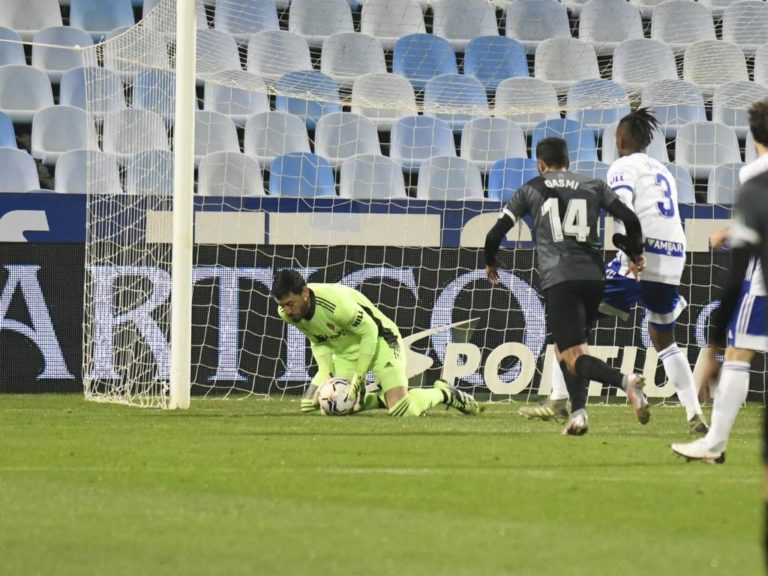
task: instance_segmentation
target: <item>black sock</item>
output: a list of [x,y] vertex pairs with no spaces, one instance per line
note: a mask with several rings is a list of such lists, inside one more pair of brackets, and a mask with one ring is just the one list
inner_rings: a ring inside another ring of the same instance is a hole
[[578,375],[589,380],[593,380],[622,389],[623,389],[623,374],[598,358],[583,354],[576,359],[575,368]]
[[582,378],[577,375],[570,374],[568,370],[565,362],[560,362],[560,367],[563,373],[566,385],[570,398],[572,412],[585,408],[587,401],[589,381]]

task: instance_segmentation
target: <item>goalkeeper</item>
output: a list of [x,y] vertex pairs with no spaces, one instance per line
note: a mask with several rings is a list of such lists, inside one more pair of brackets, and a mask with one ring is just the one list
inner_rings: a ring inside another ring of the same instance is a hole
[[[301,402],[301,412],[311,412],[319,408],[318,388],[331,376],[350,381],[349,397],[354,397],[356,411],[378,407],[381,400],[391,416],[423,415],[429,409],[441,404],[452,407],[465,414],[478,414],[479,406],[472,396],[440,380],[436,381],[433,389],[421,388],[408,389],[404,344],[396,324],[383,314],[360,292],[340,284],[306,283],[298,272],[286,269],[278,272],[274,278],[272,294],[279,306],[278,313],[284,321],[295,326],[309,339],[313,356],[319,368]],[[382,393],[366,395],[365,378],[369,371],[373,372]]]

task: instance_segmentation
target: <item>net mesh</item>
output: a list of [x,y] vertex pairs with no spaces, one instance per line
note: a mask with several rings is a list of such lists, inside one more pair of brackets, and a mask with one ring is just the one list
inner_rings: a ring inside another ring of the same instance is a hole
[[[541,137],[560,134],[568,141],[573,170],[603,177],[616,156],[614,131],[619,117],[639,106],[650,106],[663,124],[650,153],[675,169],[690,251],[681,291],[690,305],[679,321],[675,337],[695,364],[727,257],[708,251],[707,232],[729,216],[735,169],[752,150],[746,141],[746,106],[768,93],[759,81],[766,59],[744,39],[763,17],[760,7],[734,28],[727,15],[717,19],[700,3],[691,17],[663,11],[651,18],[648,3],[590,2],[589,7],[540,1],[443,0],[432,3],[403,0],[293,0],[289,8],[266,0],[217,0],[215,5],[197,2],[197,110],[195,125],[195,257],[193,303],[193,395],[283,394],[302,391],[315,369],[304,336],[280,322],[269,294],[274,270],[295,267],[311,282],[340,282],[360,289],[394,319],[427,370],[413,381],[429,382],[445,368],[464,389],[496,399],[547,392],[547,333],[529,229],[522,223],[508,235],[503,288],[492,288],[485,279],[482,245],[503,201],[537,171],[530,152]],[[98,127],[99,140],[88,155],[88,219],[85,354],[86,392],[89,398],[166,407],[168,394],[175,49],[175,1],[162,0],[136,25],[83,52],[87,110]],[[601,319],[594,336],[598,352],[623,369],[644,369],[659,385],[651,394],[664,399],[674,393],[654,355],[641,309],[626,323]],[[753,365],[752,393],[763,399],[763,361]],[[691,37],[688,50],[676,44],[683,33]],[[463,322],[422,337],[419,333]],[[708,188],[711,172],[721,179]]]

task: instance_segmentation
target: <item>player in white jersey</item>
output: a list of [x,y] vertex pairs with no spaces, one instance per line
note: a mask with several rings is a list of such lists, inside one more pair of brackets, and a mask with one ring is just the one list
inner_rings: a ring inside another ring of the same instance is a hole
[[[674,339],[675,321],[688,304],[679,293],[679,286],[685,263],[685,236],[678,210],[676,181],[665,166],[645,153],[659,122],[646,109],[642,108],[623,117],[617,126],[616,140],[619,156],[608,171],[608,184],[627,206],[633,209],[640,220],[643,233],[646,266],[638,283],[629,270],[629,258],[619,250],[616,258],[606,266],[606,280],[600,312],[626,319],[637,302],[646,308],[651,339],[662,360],[667,376],[674,382],[679,399],[685,408],[689,432],[703,434],[708,430],[702,414],[690,365],[683,351],[679,349]],[[542,406],[522,408],[520,412],[524,417],[545,419],[550,412],[553,419],[565,416],[565,401],[568,397],[560,370],[553,370],[553,394]],[[623,225],[617,221],[618,232],[623,232]]]

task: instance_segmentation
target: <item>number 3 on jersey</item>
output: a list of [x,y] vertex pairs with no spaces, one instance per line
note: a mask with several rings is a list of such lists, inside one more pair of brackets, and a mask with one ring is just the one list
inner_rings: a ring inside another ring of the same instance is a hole
[[564,219],[561,221],[559,210],[559,206],[557,198],[549,198],[543,204],[541,210],[542,215],[549,215],[553,241],[560,242],[564,240],[564,235],[573,236],[579,242],[585,242],[589,236],[591,230],[588,224],[587,207],[586,199],[573,198],[568,203]]

